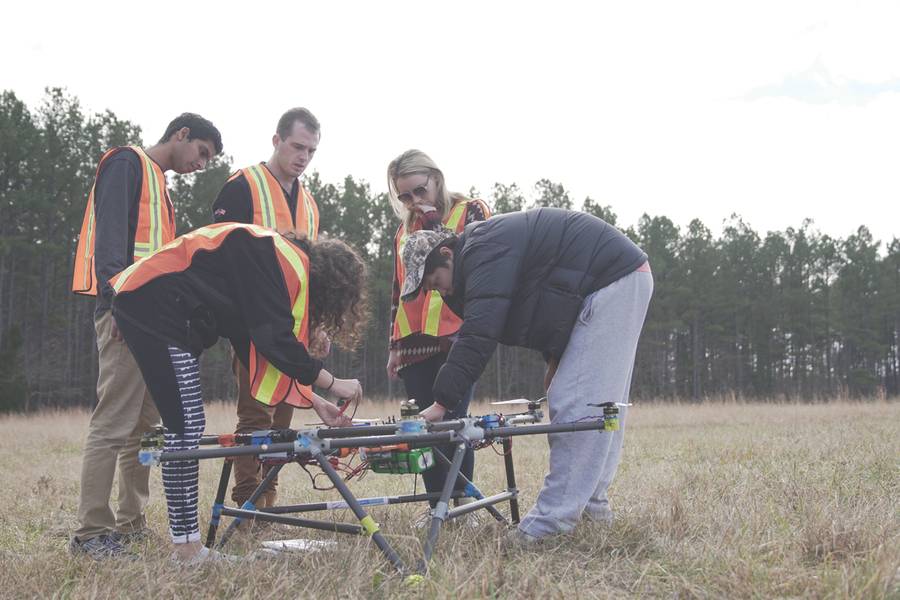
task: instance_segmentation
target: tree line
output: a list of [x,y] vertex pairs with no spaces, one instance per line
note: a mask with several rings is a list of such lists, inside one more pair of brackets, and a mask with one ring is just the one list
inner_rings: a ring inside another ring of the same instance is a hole
[[[809,220],[781,231],[759,234],[737,215],[726,221],[718,237],[698,219],[683,228],[664,216],[643,215],[636,224],[624,226],[610,206],[589,197],[578,205],[564,185],[541,178],[531,191],[498,182],[485,194],[467,191],[486,200],[497,215],[541,205],[583,210],[618,226],[648,253],[655,280],[655,291],[635,363],[633,396],[650,399],[700,399],[708,397],[823,399],[839,396],[896,396],[900,390],[900,238],[881,244],[864,225],[844,239],[821,234]],[[48,89],[40,105],[31,109],[11,91],[0,93],[0,410],[29,410],[50,406],[90,405],[95,401],[96,366],[92,299],[74,296],[69,290],[74,251],[88,194],[100,156],[110,146],[142,143],[140,127],[110,112],[86,113],[77,98],[60,89]],[[398,225],[384,193],[349,175],[339,182],[324,182],[316,172],[306,175],[306,184],[320,205],[321,232],[347,241],[361,252],[369,267],[370,320],[364,342],[354,351],[336,349],[328,361],[339,371],[360,377],[369,396],[401,396],[401,383],[387,380],[386,371],[394,234]],[[477,386],[479,397],[539,396],[542,392],[543,362],[534,351],[500,346]],[[197,174],[169,178],[180,234],[211,222],[210,206],[233,166],[225,155]],[[203,381],[208,398],[233,398],[228,344],[220,343],[203,356]]]

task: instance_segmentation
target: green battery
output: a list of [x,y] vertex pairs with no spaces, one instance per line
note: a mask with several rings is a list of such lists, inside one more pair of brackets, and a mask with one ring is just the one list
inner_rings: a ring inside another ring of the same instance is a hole
[[384,474],[416,474],[424,472],[434,465],[434,456],[431,448],[422,448],[408,451],[395,451],[368,455],[369,464],[372,471]]
[[611,406],[605,406],[603,410],[604,416],[604,431],[617,431],[619,428],[619,412],[617,407],[615,405]]
[[161,426],[156,426],[153,430],[143,433],[140,445],[141,448],[157,448],[161,449],[164,448],[165,439],[164,437],[165,429]]

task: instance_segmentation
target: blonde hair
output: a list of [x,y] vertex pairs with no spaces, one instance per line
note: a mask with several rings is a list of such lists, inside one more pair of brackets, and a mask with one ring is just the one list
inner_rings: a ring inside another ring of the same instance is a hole
[[445,220],[456,203],[470,199],[459,193],[452,193],[447,191],[443,174],[431,158],[421,150],[411,149],[404,152],[389,163],[387,172],[389,199],[394,212],[408,230],[416,222],[417,214],[407,209],[399,199],[396,187],[396,182],[399,178],[417,174],[427,175],[435,183],[436,195],[436,208],[441,214],[441,221]]

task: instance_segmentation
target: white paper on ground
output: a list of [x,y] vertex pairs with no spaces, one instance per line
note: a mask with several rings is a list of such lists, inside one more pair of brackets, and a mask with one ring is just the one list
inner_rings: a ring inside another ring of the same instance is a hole
[[325,540],[295,539],[283,540],[265,541],[261,543],[262,547],[267,550],[277,552],[314,552],[335,546],[337,542]]

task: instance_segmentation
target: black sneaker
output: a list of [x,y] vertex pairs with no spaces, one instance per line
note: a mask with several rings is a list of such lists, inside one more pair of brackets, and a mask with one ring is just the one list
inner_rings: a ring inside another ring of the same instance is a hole
[[127,546],[147,542],[152,536],[151,531],[147,528],[143,528],[139,530],[128,532],[113,531],[109,536],[111,540],[123,546]]
[[128,558],[132,556],[130,552],[120,543],[107,534],[103,534],[84,541],[80,540],[76,537],[72,538],[69,545],[70,553],[75,556],[81,555],[85,555],[96,561],[109,559],[122,558]]

